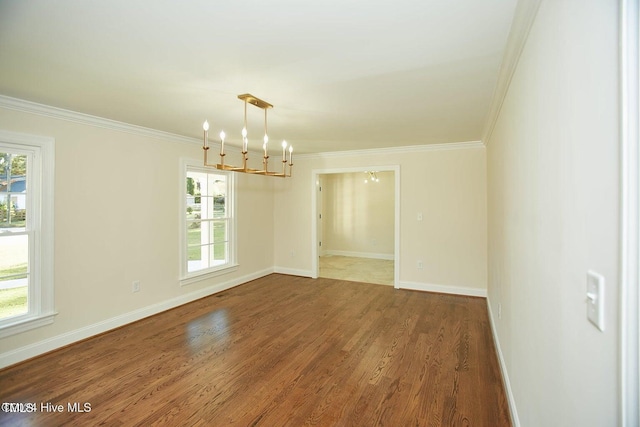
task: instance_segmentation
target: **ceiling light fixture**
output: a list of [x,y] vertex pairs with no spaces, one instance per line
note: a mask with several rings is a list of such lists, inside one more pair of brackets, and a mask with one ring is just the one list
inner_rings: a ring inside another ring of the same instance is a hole
[[379,182],[379,178],[377,176],[377,171],[367,171],[363,172],[368,176],[364,179],[364,182],[365,184],[369,182],[369,181],[376,182],[376,183]]
[[[223,130],[219,134],[221,143],[220,154],[220,163],[216,164],[208,164],[208,151],[210,148],[208,144],[208,136],[209,124],[206,120],[203,125],[204,135],[203,149],[204,151],[204,165],[222,170],[270,176],[283,177],[291,177],[292,168],[293,164],[292,159],[292,153],[293,149],[290,144],[287,151],[287,142],[283,140],[281,145],[282,147],[282,173],[274,172],[268,170],[268,144],[269,140],[267,132],[267,110],[274,107],[273,105],[254,96],[249,94],[242,94],[237,97],[244,101],[244,124],[241,134],[243,139],[242,144],[242,166],[238,167],[225,164],[225,154],[224,150],[225,134]],[[247,167],[248,153],[247,109],[248,103],[264,110],[264,134],[262,147],[264,152],[263,159],[263,169],[252,169]],[[288,162],[289,169],[288,174],[286,168]]]

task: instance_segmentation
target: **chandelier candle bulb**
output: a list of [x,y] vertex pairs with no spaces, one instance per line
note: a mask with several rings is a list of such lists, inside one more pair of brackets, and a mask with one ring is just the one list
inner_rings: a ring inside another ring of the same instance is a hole
[[226,136],[224,131],[221,131],[219,135],[221,140],[221,148],[220,155],[224,155],[224,144],[225,136]]
[[208,134],[209,126],[208,121],[204,120],[206,121],[203,123],[204,136],[203,147],[205,147],[205,149],[208,145]]
[[[207,155],[209,150],[208,137],[209,124],[207,120],[203,123],[204,137],[203,145],[204,157],[204,165],[208,167],[214,167],[221,170],[285,178],[290,177],[293,164],[292,157],[293,147],[287,144],[285,140],[282,141],[282,172],[269,171],[268,164],[268,144],[269,140],[267,128],[267,109],[273,108],[273,105],[254,96],[249,94],[242,94],[237,97],[244,101],[244,121],[242,131],[242,166],[234,166],[226,164],[224,148],[225,146],[225,135],[224,131],[220,131],[220,161],[216,164],[209,164]],[[248,167],[248,142],[247,119],[247,103],[264,110],[264,132],[262,149],[264,153],[262,169],[256,169]],[[289,153],[289,170],[287,174],[287,146]]]
[[243,147],[242,151],[245,152],[249,151],[248,150],[248,140],[247,136],[248,134],[246,126],[246,102],[245,104],[245,125],[242,130],[243,143]]
[[265,107],[264,112],[264,138],[265,158],[267,155],[267,149],[266,149],[268,141],[267,122],[267,110]]
[[244,117],[243,128],[242,135],[243,133],[243,138],[246,138],[247,134],[247,100],[245,97],[244,102]]

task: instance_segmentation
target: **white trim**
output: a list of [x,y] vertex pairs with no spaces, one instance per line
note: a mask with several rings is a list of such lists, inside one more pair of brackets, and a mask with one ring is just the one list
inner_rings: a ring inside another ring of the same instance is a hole
[[620,316],[619,320],[620,346],[620,367],[619,371],[620,393],[619,406],[621,426],[626,427],[637,426],[640,422],[640,320],[638,312],[640,305],[640,162],[639,122],[640,108],[639,69],[640,51],[639,34],[640,8],[637,0],[620,0],[620,106],[621,116],[620,127],[621,161],[620,183],[621,187],[620,268]]
[[3,338],[21,333],[37,328],[48,325],[53,323],[58,312],[54,312],[52,313],[48,313],[34,318],[30,318],[24,319],[8,325],[0,329],[0,339]]
[[12,110],[19,111],[76,123],[101,128],[123,132],[141,136],[154,138],[172,142],[196,144],[203,144],[200,139],[193,138],[126,123],[87,114],[41,104],[11,97],[0,95],[0,107]]
[[[85,125],[137,135],[177,143],[184,143],[201,145],[203,141],[199,138],[195,138],[163,131],[83,113],[2,95],[0,95],[0,108],[24,112]],[[322,158],[369,155],[407,153],[471,148],[484,146],[481,141],[468,141],[464,142],[458,142],[382,148],[318,153],[297,154],[296,158],[300,159],[309,158]],[[213,148],[209,152],[216,152],[220,147],[219,142],[212,141],[208,144]],[[229,145],[224,148],[235,153],[241,153],[241,148]],[[253,153],[263,153],[259,150],[249,150]]]
[[211,271],[212,270],[207,270],[204,272],[198,272],[192,275],[187,277],[181,278],[179,282],[180,286],[185,286],[200,282],[201,281],[206,280],[237,271],[239,266],[238,264],[231,264],[233,265],[228,265],[223,268]]
[[466,142],[458,142],[407,146],[393,147],[372,149],[350,150],[331,152],[310,153],[304,154],[299,154],[295,157],[299,159],[314,158],[331,158],[340,157],[340,158],[357,156],[356,157],[379,155],[386,155],[408,153],[415,153],[437,151],[442,151],[459,149],[484,148],[484,144],[480,141],[470,141]]
[[295,269],[285,267],[281,267],[275,266],[273,270],[274,273],[289,275],[305,277],[311,278],[317,278],[317,276],[313,277],[313,273],[309,270]]
[[363,252],[345,251],[337,250],[323,250],[321,256],[340,256],[362,258],[374,259],[389,260],[394,260],[394,254],[377,253]]
[[29,267],[32,273],[30,289],[35,295],[29,300],[30,312],[25,316],[16,318],[14,323],[7,322],[0,330],[0,338],[2,338],[52,323],[56,313],[54,307],[54,193],[55,171],[55,138],[38,136],[0,130],[0,141],[31,152],[33,156],[31,178],[35,191],[31,189],[32,211],[28,213],[30,219],[36,223],[33,236],[34,255],[29,258],[35,260],[35,264]]
[[[317,222],[318,218],[317,205],[316,184],[320,175],[324,174],[345,173],[359,172],[372,169],[370,164],[369,166],[345,168],[317,169],[312,170],[311,177],[311,187],[312,201],[311,214],[312,218],[311,223],[311,252],[312,278],[318,278],[319,266],[318,259],[319,255],[318,250]],[[400,165],[385,165],[381,166],[375,166],[378,171],[394,171],[394,191],[394,274],[394,287],[398,290],[400,265],[399,264],[400,244],[400,202],[401,198],[400,189],[400,182],[401,178],[400,169]]]
[[489,298],[487,296],[487,305],[491,330],[493,336],[495,348],[498,356],[504,386],[507,394],[508,404],[510,411],[513,427],[520,427],[520,423],[515,400],[511,386],[505,360],[501,348],[496,328]]
[[[222,171],[208,168],[202,165],[202,161],[191,158],[183,157],[179,159],[180,190],[178,203],[180,228],[179,231],[179,280],[180,286],[184,286],[221,275],[231,273],[237,270],[238,266],[237,259],[237,240],[236,193],[235,174],[228,171]],[[230,235],[228,247],[229,253],[229,262],[219,267],[213,267],[188,273],[187,268],[187,234],[184,227],[186,222],[186,190],[185,179],[189,170],[202,172],[208,174],[214,174],[225,175],[227,182],[227,200],[229,232]]]
[[[147,137],[169,142],[203,145],[203,141],[198,138],[194,138],[118,121],[46,105],[11,97],[0,95],[0,108],[24,112],[37,115],[71,122],[83,125],[126,133],[138,136]],[[229,144],[225,146],[225,151],[236,153],[241,153],[241,148]],[[217,152],[220,148],[220,143],[215,141],[208,141],[211,148],[210,152]],[[257,150],[251,149],[249,153],[256,153],[261,157],[263,152],[259,149]]]
[[487,290],[483,289],[468,287],[446,285],[422,283],[405,281],[401,281],[396,288],[403,289],[430,292],[450,294],[477,297],[487,297]]
[[542,0],[519,0],[517,4],[515,12],[500,68],[496,85],[482,135],[482,141],[486,144],[490,139],[492,134],[515,71],[540,5]]
[[0,368],[6,367],[59,348],[73,343],[108,331],[182,305],[223,291],[270,274],[274,271],[269,268],[221,283],[142,308],[78,329],[55,336],[17,349],[6,352],[0,354]]

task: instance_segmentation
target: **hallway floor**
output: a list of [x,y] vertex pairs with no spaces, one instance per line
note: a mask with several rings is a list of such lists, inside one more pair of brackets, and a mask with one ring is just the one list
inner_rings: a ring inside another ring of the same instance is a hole
[[327,278],[387,285],[393,286],[394,282],[394,260],[389,260],[352,257],[331,255],[319,257],[320,263],[319,277]]

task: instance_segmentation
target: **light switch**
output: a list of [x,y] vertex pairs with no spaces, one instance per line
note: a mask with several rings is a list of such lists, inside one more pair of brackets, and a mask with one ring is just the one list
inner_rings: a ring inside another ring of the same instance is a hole
[[600,331],[604,331],[604,322],[605,280],[603,276],[593,271],[587,271],[587,317]]
[[422,221],[423,219],[423,213],[421,212],[420,211],[417,215],[417,221]]

